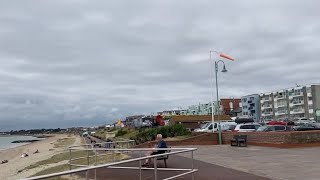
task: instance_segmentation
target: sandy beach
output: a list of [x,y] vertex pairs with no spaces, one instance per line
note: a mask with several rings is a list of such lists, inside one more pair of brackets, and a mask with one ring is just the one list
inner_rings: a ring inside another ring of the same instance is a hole
[[[0,164],[0,180],[13,179],[18,179],[30,176],[42,170],[47,167],[39,167],[18,173],[18,171],[23,169],[39,161],[45,160],[51,157],[56,154],[61,152],[66,151],[66,147],[54,147],[54,144],[60,139],[69,138],[71,137],[64,134],[60,135],[54,135],[44,140],[43,140],[22,146],[10,149],[0,151],[0,161],[4,160],[8,160],[9,162],[5,164]],[[75,140],[74,145],[81,144],[81,138],[78,136],[74,136]],[[21,158],[21,153],[28,153],[30,157]],[[32,154],[37,150],[41,153]]]

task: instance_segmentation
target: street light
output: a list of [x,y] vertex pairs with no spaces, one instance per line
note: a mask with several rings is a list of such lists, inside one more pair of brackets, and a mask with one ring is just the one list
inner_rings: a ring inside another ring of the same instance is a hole
[[[212,92],[212,99],[211,103],[212,109],[212,118],[213,134],[214,132],[214,112],[213,114],[214,108],[214,102],[213,104],[214,98],[214,87],[212,67],[212,58],[211,56],[212,52],[216,53],[218,55],[223,58],[233,61],[235,59],[223,53],[220,53],[216,51],[208,51],[210,52],[210,73]],[[217,108],[218,116],[218,120],[219,126],[218,124],[219,135],[218,133],[219,139],[219,144],[222,144],[221,128],[220,119],[219,121],[220,109],[219,99],[218,86],[218,79],[217,75],[218,71],[218,64],[219,62],[223,63],[223,68],[221,72],[225,73],[226,72],[227,72],[224,61],[220,60],[219,61],[215,61],[215,69],[216,87],[216,91],[217,97],[216,95],[218,105]]]

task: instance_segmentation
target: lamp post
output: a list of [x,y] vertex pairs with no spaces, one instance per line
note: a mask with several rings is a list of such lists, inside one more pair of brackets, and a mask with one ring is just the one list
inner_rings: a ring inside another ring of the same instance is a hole
[[[216,82],[216,90],[217,106],[218,122],[218,128],[219,134],[218,132],[219,140],[219,144],[222,144],[221,128],[220,117],[220,106],[219,102],[218,83],[218,75],[217,77],[218,71],[218,66],[219,62],[222,63],[223,63],[223,68],[221,72],[227,72],[224,61],[220,60],[213,62],[215,63],[214,66]],[[211,62],[210,71],[211,84],[212,90],[212,99],[211,103],[212,109],[211,108],[212,114],[212,124],[213,134],[214,132],[214,112],[213,114],[214,108],[214,102],[213,104],[214,98],[214,84],[213,79],[212,62],[212,55],[211,57],[212,52],[216,53],[218,55],[223,58],[233,61],[235,59],[223,53],[220,53],[216,51],[209,51],[210,53],[210,64]]]

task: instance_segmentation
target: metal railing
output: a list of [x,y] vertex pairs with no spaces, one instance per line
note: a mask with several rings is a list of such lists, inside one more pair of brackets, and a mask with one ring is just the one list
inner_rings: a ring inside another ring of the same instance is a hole
[[[117,149],[113,148],[96,148],[91,144],[84,144],[86,145],[75,146],[69,147],[70,158],[69,159],[70,170],[62,172],[32,177],[23,180],[33,180],[44,179],[66,175],[70,175],[82,172],[86,172],[85,179],[89,180],[89,171],[94,169],[94,179],[97,179],[97,174],[96,170],[100,168],[119,169],[126,169],[139,170],[139,179],[142,180],[142,170],[154,170],[154,179],[158,180],[158,171],[178,171],[183,173],[170,177],[163,179],[168,180],[173,179],[184,176],[190,174],[192,175],[192,180],[194,180],[194,173],[199,170],[194,168],[194,161],[193,154],[198,148],[134,148]],[[173,168],[157,168],[157,158],[159,157],[168,156],[176,154],[187,153],[185,152],[190,152],[191,158],[191,169]],[[124,153],[133,152],[139,152],[139,157],[137,158],[122,160],[118,162],[114,162],[115,160],[115,154],[120,152]],[[97,163],[97,157],[102,156],[110,155],[111,153],[113,162],[99,165]],[[160,151],[158,150],[169,151],[170,152],[142,157],[142,152],[151,151]],[[154,168],[147,168],[142,167],[142,161],[147,159],[154,159],[153,162]],[[72,151],[87,151],[87,156],[85,157],[72,158]],[[139,161],[139,167],[121,167],[115,165],[118,165]],[[74,161],[87,158],[87,165],[73,163]],[[90,165],[90,157],[95,159],[94,165]],[[119,142],[115,142],[99,143],[102,144],[111,144],[120,143]],[[72,169],[73,166],[81,168],[76,169]],[[94,152],[94,155],[90,155],[90,151]],[[104,154],[103,152],[109,152]]]

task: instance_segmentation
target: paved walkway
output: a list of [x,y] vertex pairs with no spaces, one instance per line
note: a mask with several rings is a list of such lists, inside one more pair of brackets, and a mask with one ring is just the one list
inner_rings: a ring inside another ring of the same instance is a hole
[[[200,170],[195,174],[195,180],[269,180],[269,179],[248,173],[239,171],[208,163],[196,160],[194,162],[194,167]],[[124,179],[133,180],[139,180],[139,170],[114,169],[103,168],[97,170],[97,179],[120,180]],[[175,155],[169,156],[168,162],[168,168],[191,168],[191,162],[190,158]],[[158,171],[158,180],[163,179],[175,175],[179,174],[179,172],[165,171]],[[154,179],[154,170],[142,170],[142,179],[146,180],[150,180]],[[134,163],[129,163],[121,165],[122,166],[138,167],[138,162]],[[177,179],[191,179],[191,175],[187,175]],[[163,161],[158,161],[158,167],[164,167]],[[90,171],[90,178],[94,178],[94,171]],[[84,176],[84,173],[81,174]]]
[[198,148],[194,155],[195,159],[233,169],[266,177],[273,179],[284,180],[290,179],[291,180],[320,180],[320,173],[319,169],[320,165],[320,147],[308,148],[295,148],[285,149],[254,146],[244,147],[246,148],[232,147],[230,145],[214,146],[193,146]]

